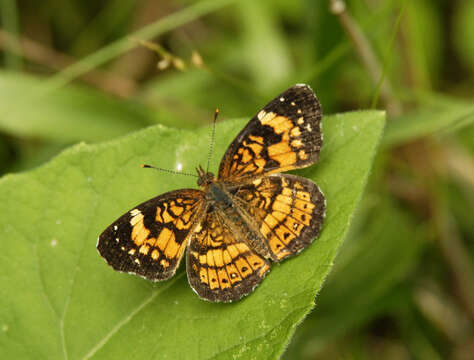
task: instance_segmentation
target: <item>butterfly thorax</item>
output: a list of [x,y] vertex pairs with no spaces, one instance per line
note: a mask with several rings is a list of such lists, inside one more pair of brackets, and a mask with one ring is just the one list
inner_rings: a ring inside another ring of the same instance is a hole
[[209,172],[205,172],[201,166],[196,169],[199,177],[197,183],[202,188],[206,195],[207,201],[212,204],[216,203],[221,207],[225,208],[232,207],[232,201],[229,195],[216,181],[213,173]]

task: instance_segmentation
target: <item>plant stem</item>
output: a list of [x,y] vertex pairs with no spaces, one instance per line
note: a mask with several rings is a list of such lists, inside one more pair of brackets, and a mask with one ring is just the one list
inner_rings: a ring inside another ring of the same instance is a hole
[[[47,67],[59,71],[70,65],[74,62],[73,58],[45,46],[26,37],[19,37],[17,42],[12,41],[13,36],[9,33],[0,29],[0,49],[4,49],[9,52],[13,53],[30,61]],[[106,92],[122,97],[129,97],[135,91],[136,85],[133,80],[114,74],[100,70],[95,69],[81,76],[82,80]]]
[[330,9],[333,14],[337,16],[343,28],[352,42],[357,53],[372,79],[373,82],[376,86],[382,78],[380,86],[380,95],[389,114],[392,115],[397,115],[401,113],[401,105],[395,97],[391,86],[388,80],[384,77],[382,68],[368,40],[357,23],[347,10],[345,2],[342,0],[330,0]]
[[49,79],[45,86],[47,91],[51,91],[60,88],[76,78],[105,63],[133,48],[137,46],[136,42],[130,40],[130,37],[148,40],[207,14],[217,10],[236,1],[237,0],[202,0],[182,10],[176,12],[154,22],[133,33],[118,40],[102,48],[96,52],[75,63]]

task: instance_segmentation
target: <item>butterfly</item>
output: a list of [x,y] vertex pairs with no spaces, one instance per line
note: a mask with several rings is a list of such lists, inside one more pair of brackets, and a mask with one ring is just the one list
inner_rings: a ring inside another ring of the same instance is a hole
[[318,161],[322,143],[320,103],[310,87],[300,83],[288,89],[270,102],[252,118],[229,146],[220,163],[217,178],[210,172],[205,172],[201,166],[197,168],[199,189],[181,189],[162,194],[135,207],[116,220],[99,236],[97,247],[100,254],[115,270],[135,274],[152,281],[163,281],[173,276],[186,250],[186,265],[189,284],[201,299],[217,302],[228,302],[235,301],[252,292],[270,270],[272,262],[279,262],[298,253],[309,245],[320,233],[325,215],[326,202],[323,194],[315,183],[303,177],[280,173],[289,170],[307,167]]

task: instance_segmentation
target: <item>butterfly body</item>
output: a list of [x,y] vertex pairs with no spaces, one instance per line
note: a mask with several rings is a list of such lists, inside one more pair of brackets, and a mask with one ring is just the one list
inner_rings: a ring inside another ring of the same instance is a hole
[[321,113],[319,103],[311,89],[305,85],[296,85],[283,93],[271,102],[252,119],[231,144],[221,162],[217,178],[211,173],[198,168],[198,184],[201,189],[185,189],[168,192],[137,206],[112,223],[100,236],[97,247],[99,252],[114,269],[139,275],[153,281],[164,280],[173,276],[186,249],[187,274],[190,285],[201,298],[212,301],[230,302],[250,293],[262,280],[271,268],[271,261],[278,262],[297,253],[308,246],[321,230],[326,204],[322,192],[312,181],[295,175],[281,174],[282,171],[309,166],[318,160],[322,141],[320,127]]

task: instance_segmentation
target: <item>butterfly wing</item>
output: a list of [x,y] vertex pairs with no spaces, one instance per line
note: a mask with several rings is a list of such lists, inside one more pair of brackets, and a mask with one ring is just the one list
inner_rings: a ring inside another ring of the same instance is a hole
[[173,276],[178,266],[190,235],[193,229],[199,221],[204,202],[204,194],[201,190],[189,189],[183,189],[166,193],[143,203],[139,205],[122,216],[113,223],[99,236],[97,248],[102,257],[116,270],[136,274],[153,281],[164,280]]
[[240,186],[234,196],[235,201],[247,212],[267,243],[271,259],[275,261],[280,261],[299,252],[310,244],[319,235],[325,215],[326,202],[322,193],[316,184],[309,180],[298,176],[287,174],[274,174],[259,178]]
[[221,162],[218,175],[220,181],[232,181],[236,182],[262,174],[280,172],[308,166],[318,161],[322,138],[320,125],[321,121],[321,111],[320,104],[311,88],[306,85],[295,85],[287,90],[267,104],[257,115],[253,117],[243,130],[239,133],[227,150]]
[[203,221],[196,229],[194,234],[189,243],[187,253],[187,271],[189,284],[201,298],[213,301],[226,302],[235,301],[248,294],[259,284],[270,269],[270,263],[250,248],[247,244],[243,234],[232,232],[227,228],[217,209],[208,213]]

